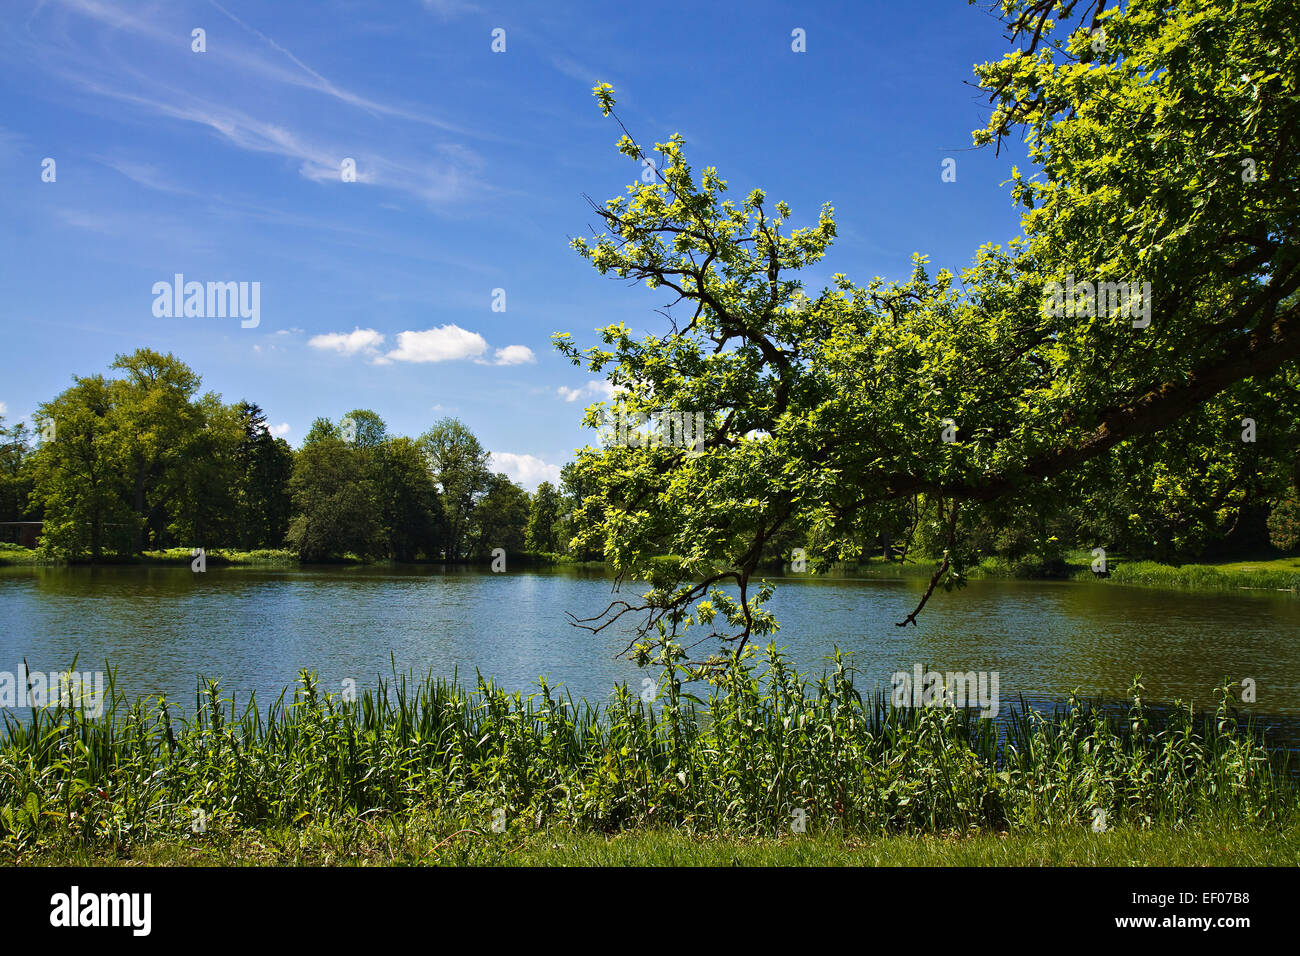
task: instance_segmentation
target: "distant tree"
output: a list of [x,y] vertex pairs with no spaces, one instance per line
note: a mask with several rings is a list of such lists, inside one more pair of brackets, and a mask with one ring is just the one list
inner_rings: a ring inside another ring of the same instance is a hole
[[343,416],[339,422],[339,429],[345,440],[364,448],[371,448],[380,446],[388,437],[387,425],[378,414],[368,409],[354,409]]
[[559,544],[558,527],[562,502],[558,490],[549,482],[543,481],[531,497],[526,532],[525,546],[528,551],[536,553],[554,553],[560,550]]
[[290,485],[295,513],[288,535],[289,543],[304,561],[317,561],[342,557],[350,553],[362,558],[372,554],[378,518],[375,495],[358,449],[342,439],[337,426],[323,419],[317,419],[296,456]]
[[453,560],[465,557],[469,552],[473,513],[477,501],[489,488],[492,476],[487,466],[489,455],[469,428],[455,418],[443,418],[418,439],[419,447],[424,454],[433,477],[441,492],[445,521],[444,546],[447,558]]
[[245,401],[237,406],[242,429],[242,438],[235,453],[238,475],[236,494],[238,523],[237,540],[242,548],[278,548],[284,545],[291,518],[292,502],[289,487],[293,466],[293,451],[286,441],[271,435],[264,412],[258,405]]
[[509,554],[525,552],[526,532],[529,515],[529,502],[527,492],[503,474],[489,475],[486,492],[474,509],[474,557],[487,558],[494,549],[501,548]]
[[114,382],[114,402],[119,423],[117,438],[126,463],[130,505],[140,520],[138,550],[170,544],[168,525],[183,490],[192,482],[182,472],[199,464],[186,455],[191,442],[205,426],[205,412],[194,400],[201,378],[174,356],[145,348],[117,357],[110,367],[125,372],[125,377]]
[[424,457],[415,441],[406,437],[388,438],[375,448],[371,483],[376,499],[376,551],[398,561],[413,561],[421,554],[433,559],[440,557],[444,519],[440,498]]
[[32,488],[30,460],[32,449],[32,434],[25,423],[19,422],[11,426],[4,425],[4,417],[0,415],[0,521],[32,520],[33,510],[29,501]]
[[561,500],[560,511],[556,524],[557,541],[562,551],[581,561],[594,561],[603,559],[603,539],[599,530],[602,526],[603,507],[595,496],[597,489],[596,482],[579,469],[574,461],[562,465],[560,490]]
[[117,413],[116,384],[100,375],[74,379],[74,385],[38,408],[35,417],[39,433],[51,427],[52,440],[40,440],[31,458],[33,485],[31,503],[45,512],[41,549],[62,557],[98,560],[109,553],[135,550],[143,521],[130,505],[132,463],[124,453],[127,443],[123,435],[123,422]]
[[239,408],[223,405],[215,395],[207,394],[194,404],[200,416],[195,428],[181,437],[182,465],[172,470],[164,487],[167,512],[171,517],[165,526],[171,541],[191,547],[214,547],[235,542],[239,534],[238,506],[241,481],[238,454],[244,434]]

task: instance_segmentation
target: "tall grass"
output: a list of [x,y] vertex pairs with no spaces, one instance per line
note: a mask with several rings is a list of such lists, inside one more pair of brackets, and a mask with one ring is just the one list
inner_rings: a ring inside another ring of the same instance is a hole
[[[1232,567],[1228,568],[1193,564],[1173,566],[1146,561],[1136,562],[1118,562],[1110,571],[1109,580],[1115,583],[1174,588],[1211,589],[1251,589],[1300,591],[1300,571],[1285,568],[1263,567],[1248,569]],[[1079,571],[1074,576],[1081,579],[1093,577],[1090,571]]]
[[472,691],[445,680],[392,678],[350,702],[323,693],[310,673],[267,708],[225,700],[216,682],[201,682],[189,717],[165,699],[127,703],[110,678],[105,713],[99,719],[65,706],[8,717],[0,744],[0,854],[13,855],[53,844],[116,848],[184,836],[199,826],[216,831],[314,825],[412,813],[487,830],[496,811],[511,829],[558,825],[597,831],[674,827],[696,832],[786,833],[802,815],[809,832],[919,833],[1090,826],[1102,810],[1107,826],[1272,828],[1299,820],[1297,788],[1284,763],[1233,719],[1225,686],[1217,713],[1201,716],[1179,708],[1157,719],[1134,686],[1132,705],[1120,720],[1074,701],[1054,715],[1019,709],[1000,736],[993,722],[954,708],[896,709],[884,696],[859,694],[842,657],[818,680],[806,680],[771,646],[760,667],[739,661],[717,675],[704,700],[689,694],[677,664],[664,673],[659,701],[648,705],[621,685],[605,708],[575,701],[544,683],[532,695],[509,693],[480,675]]

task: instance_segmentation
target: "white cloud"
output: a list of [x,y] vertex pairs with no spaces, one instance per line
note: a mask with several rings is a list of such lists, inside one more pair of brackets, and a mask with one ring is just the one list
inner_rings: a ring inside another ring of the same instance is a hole
[[421,331],[402,331],[397,336],[397,347],[375,361],[381,364],[396,361],[426,363],[479,357],[488,349],[487,343],[481,335],[461,328],[453,324]]
[[578,388],[571,388],[564,386],[558,386],[558,394],[567,402],[574,402],[581,398],[598,398],[606,400],[612,397],[614,390],[613,385],[603,379],[589,382]]
[[500,452],[492,452],[489,458],[489,466],[494,473],[499,472],[506,474],[510,479],[524,486],[527,490],[532,491],[544,480],[556,485],[560,480],[561,466],[549,464],[532,455]]
[[282,437],[288,434],[291,430],[291,426],[286,422],[276,425],[269,426],[268,430],[273,436]]
[[6,414],[8,409],[7,404],[4,402],[0,401],[0,415]]
[[361,351],[374,352],[384,341],[384,335],[373,329],[361,329],[357,326],[352,333],[330,333],[313,336],[307,343],[311,347],[324,350],[332,350],[344,355],[354,355]]
[[522,345],[511,345],[496,350],[494,364],[504,366],[534,363],[536,358],[533,352],[529,347]]

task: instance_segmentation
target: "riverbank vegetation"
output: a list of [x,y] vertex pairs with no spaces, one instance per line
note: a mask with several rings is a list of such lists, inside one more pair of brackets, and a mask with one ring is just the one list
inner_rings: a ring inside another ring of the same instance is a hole
[[[996,555],[985,557],[966,571],[967,578],[1064,579],[1177,589],[1282,591],[1300,594],[1300,554],[1279,556],[1270,552],[1255,560],[1232,559],[1211,563],[1171,565],[1133,559],[1122,553],[1109,553],[1104,573],[1096,569],[1097,559],[1087,552],[1073,551],[1048,561],[1032,554],[1013,559]],[[860,561],[844,562],[831,570],[850,577],[879,578],[903,575],[927,576],[933,568],[925,559],[904,561],[873,556]],[[787,566],[775,562],[768,567],[774,573],[789,570]]]
[[1300,593],[1300,556],[1279,556],[1267,553],[1257,560],[1227,560],[1210,563],[1201,562],[1173,565],[1143,560],[1133,560],[1122,554],[1108,554],[1104,573],[1098,571],[1096,559],[1086,552],[1073,552],[1050,562],[1044,562],[1033,557],[1014,559],[995,557],[985,558],[969,572],[971,577],[1064,578],[1076,580],[1104,580],[1112,583],[1173,589],[1214,590],[1250,590]]
[[[1183,588],[1205,590],[1251,590],[1300,593],[1300,558],[1288,558],[1259,561],[1233,561],[1216,564],[1191,564],[1173,567],[1152,562],[1123,562],[1109,572],[1109,579],[1117,583],[1170,588]],[[1076,577],[1092,576],[1092,571],[1076,571]]]
[[[967,572],[968,578],[1066,579],[1171,589],[1300,593],[1300,556],[1266,557],[1253,561],[1232,560],[1211,564],[1166,565],[1148,561],[1130,561],[1126,555],[1114,555],[1104,576],[1092,569],[1093,557],[1083,552],[1075,552],[1049,564],[1030,556],[1016,560],[994,556],[985,558]],[[312,567],[290,549],[237,550],[219,549],[204,553],[209,567],[252,568]],[[858,561],[844,562],[824,572],[862,578],[929,575],[933,569],[928,563],[871,557]],[[611,565],[601,560],[583,561],[562,552],[537,553],[523,552],[509,556],[509,569],[562,567],[609,571]],[[191,549],[176,548],[104,559],[101,563],[193,568],[195,555]],[[0,541],[0,566],[47,566],[65,563],[47,552]],[[377,560],[350,553],[317,563],[375,566]],[[793,574],[790,563],[775,557],[765,568],[774,576]],[[459,562],[433,561],[441,566],[490,564],[490,560],[467,560]],[[658,563],[679,561],[677,556],[661,556]]]
[[1107,714],[1075,700],[1054,715],[1017,710],[1001,725],[952,707],[902,708],[856,688],[844,659],[815,681],[802,678],[770,646],[760,668],[745,659],[713,673],[707,684],[689,683],[679,647],[661,647],[665,671],[645,698],[621,686],[603,707],[561,696],[543,682],[535,695],[510,694],[482,678],[472,691],[441,680],[391,680],[350,700],[327,692],[310,676],[271,706],[238,706],[207,682],[185,715],[174,701],[125,701],[113,691],[101,717],[58,705],[21,719],[9,714],[0,753],[0,854],[11,859],[40,858],[41,853],[123,856],[140,847],[192,844],[219,848],[261,833],[264,846],[329,846],[328,833],[395,833],[412,818],[454,847],[466,831],[542,848],[546,833],[618,834],[673,830],[695,837],[865,840],[894,835],[1032,837],[1065,831],[1163,831],[1172,848],[1189,833],[1292,833],[1300,820],[1300,794],[1286,761],[1232,714],[1232,695],[1222,688],[1217,712],[1199,715],[1180,707],[1157,714],[1143,702],[1137,682],[1127,711]]

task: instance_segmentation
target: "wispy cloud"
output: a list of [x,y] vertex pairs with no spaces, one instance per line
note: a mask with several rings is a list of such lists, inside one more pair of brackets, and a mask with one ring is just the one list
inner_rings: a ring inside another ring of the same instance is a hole
[[573,403],[581,398],[606,399],[613,397],[614,388],[609,382],[602,380],[596,380],[587,383],[577,388],[558,386],[558,394],[567,402]]
[[[356,125],[347,116],[298,110],[293,123],[270,114],[273,104],[283,103],[284,95],[268,95],[276,86],[301,88],[327,96],[336,103],[380,117],[431,127],[463,137],[486,136],[481,130],[463,128],[427,113],[360,95],[327,78],[280,43],[212,0],[210,4],[256,40],[252,47],[239,43],[210,44],[200,57],[189,52],[189,27],[136,17],[128,7],[97,0],[56,0],[61,11],[105,27],[116,55],[103,55],[67,38],[82,35],[65,27],[58,43],[35,35],[23,41],[35,63],[86,93],[121,102],[160,116],[207,127],[236,148],[294,159],[302,176],[320,183],[341,182],[340,165],[346,157],[356,160],[357,182],[406,193],[432,203],[456,202],[489,189],[477,176],[478,154],[460,142],[424,144],[403,154],[400,137],[386,136],[384,150],[357,150],[356,143],[318,130]],[[216,64],[227,78],[218,101],[209,95],[211,71],[195,69],[198,61]],[[147,43],[145,50],[133,50],[129,58],[117,53],[118,36],[124,32]],[[151,63],[150,72],[143,72],[138,63]],[[432,149],[437,158],[430,163],[426,151]],[[153,186],[146,176],[136,180]],[[306,121],[319,129],[303,128]]]
[[609,78],[608,72],[584,65],[566,56],[557,54],[551,57],[552,66],[559,72],[568,77],[584,84],[594,85],[600,82],[607,82]]
[[480,9],[477,5],[466,0],[421,0],[425,9],[444,19],[449,19],[464,14],[476,12]]
[[103,235],[116,236],[128,234],[132,226],[129,220],[87,212],[79,209],[55,208],[52,212],[53,216],[66,225],[87,232]]
[[27,150],[27,137],[14,131],[0,126],[0,157],[7,157],[19,154]]
[[199,194],[173,183],[155,164],[135,161],[116,157],[97,157],[100,162],[132,181],[152,189],[167,193],[193,196]]

